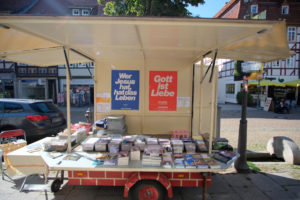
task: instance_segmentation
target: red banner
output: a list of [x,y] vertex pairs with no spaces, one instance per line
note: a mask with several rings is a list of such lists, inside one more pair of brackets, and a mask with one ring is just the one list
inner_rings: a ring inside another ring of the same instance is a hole
[[150,71],[149,78],[149,110],[152,111],[176,111],[177,99],[177,71]]

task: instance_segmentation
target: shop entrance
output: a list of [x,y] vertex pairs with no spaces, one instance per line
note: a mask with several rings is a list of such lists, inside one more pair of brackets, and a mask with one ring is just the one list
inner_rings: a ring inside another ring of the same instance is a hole
[[14,98],[14,85],[13,80],[0,80],[0,98]]

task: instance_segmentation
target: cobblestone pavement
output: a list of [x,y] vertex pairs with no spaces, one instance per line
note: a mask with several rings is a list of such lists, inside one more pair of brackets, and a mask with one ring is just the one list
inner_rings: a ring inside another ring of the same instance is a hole
[[[207,195],[207,199],[218,200],[249,200],[263,200],[268,199],[281,200],[283,199],[300,200],[300,180],[294,179],[288,172],[280,173],[260,173],[238,174],[231,167],[225,174],[214,174],[212,178],[212,185],[208,188]],[[123,187],[76,186],[68,186],[65,182],[62,188],[59,192],[55,193],[50,192],[50,190],[37,192],[18,192],[24,177],[13,177],[13,181],[6,178],[5,180],[0,179],[0,199],[29,200],[48,200],[52,199],[59,200],[92,200],[97,199],[106,200],[123,199]],[[291,114],[284,115],[248,108],[248,147],[264,151],[266,142],[270,137],[277,135],[284,135],[290,137],[300,146],[300,112],[299,108],[292,110]],[[225,137],[229,139],[230,143],[235,146],[238,135],[238,131],[240,116],[240,106],[236,105],[221,105],[222,109],[221,128],[221,137]],[[172,199],[185,200],[202,199],[202,188],[173,188],[174,198]],[[72,108],[72,122],[85,121],[84,113],[88,107],[81,107],[79,108]],[[38,183],[42,182],[41,176],[33,176],[29,178],[29,183]],[[65,107],[61,107],[61,110],[65,111]],[[50,187],[51,181],[48,184]]]

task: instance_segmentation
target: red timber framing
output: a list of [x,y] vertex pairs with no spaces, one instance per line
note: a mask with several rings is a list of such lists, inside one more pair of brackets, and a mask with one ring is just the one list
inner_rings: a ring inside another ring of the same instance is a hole
[[196,172],[135,172],[113,171],[68,171],[68,185],[83,185],[106,186],[124,186],[124,192],[123,196],[128,198],[130,188],[132,188],[138,181],[145,180],[155,180],[161,183],[168,192],[168,197],[171,198],[173,197],[172,187],[196,187],[211,186],[211,173],[203,174]]

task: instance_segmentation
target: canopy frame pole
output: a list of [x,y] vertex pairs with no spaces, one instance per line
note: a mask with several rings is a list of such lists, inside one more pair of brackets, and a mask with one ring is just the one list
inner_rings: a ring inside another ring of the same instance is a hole
[[71,153],[72,149],[71,148],[71,122],[70,105],[70,69],[68,57],[69,55],[69,48],[67,48],[67,52],[64,46],[63,49],[63,50],[66,62],[66,66],[67,70],[66,71],[66,85],[67,103],[67,127],[68,143],[67,152],[70,153]]
[[215,53],[214,60],[211,62],[213,62],[213,66],[211,70],[211,76],[209,82],[212,83],[212,96],[211,107],[210,122],[210,126],[209,143],[209,154],[213,153],[212,152],[212,149],[213,137],[215,130],[214,125],[215,127],[215,120],[216,114],[215,116],[216,102],[216,91],[217,87],[216,80],[216,75],[213,75],[213,73],[215,69],[215,63],[217,55],[218,50],[216,48]]

